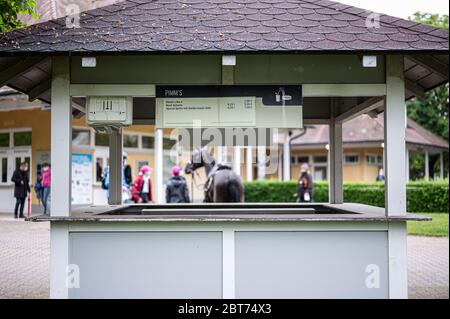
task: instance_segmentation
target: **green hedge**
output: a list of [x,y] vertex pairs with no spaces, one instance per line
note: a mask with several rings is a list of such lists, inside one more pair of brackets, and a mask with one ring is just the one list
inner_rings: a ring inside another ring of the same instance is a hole
[[[448,213],[449,209],[449,183],[447,179],[442,181],[424,182],[426,181],[411,182],[407,184],[407,208],[408,212],[423,212]],[[295,202],[295,195],[297,184],[295,181],[284,182],[274,181],[257,181],[253,182],[245,182],[245,188],[246,202]],[[361,203],[375,206],[384,207],[384,183],[352,183],[346,182],[344,185],[344,198],[345,202]],[[315,202],[328,202],[328,182],[316,182],[314,186],[313,196]]]

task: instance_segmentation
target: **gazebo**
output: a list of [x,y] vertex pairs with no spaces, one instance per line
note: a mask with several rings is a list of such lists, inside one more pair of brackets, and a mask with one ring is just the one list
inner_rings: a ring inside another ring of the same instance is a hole
[[[448,82],[448,31],[327,0],[128,0],[117,4],[84,12],[79,16],[57,19],[0,35],[0,86],[7,85],[28,95],[30,100],[39,99],[51,105],[51,129],[52,197],[50,217],[38,216],[31,221],[51,221],[51,298],[120,297],[183,298],[407,298],[406,220],[423,218],[406,212],[405,100]],[[254,128],[286,128],[280,114],[285,111],[290,125],[329,124],[330,203],[305,205],[297,204],[255,205],[243,204],[163,205],[162,160],[163,129],[190,125],[183,121],[194,116],[185,109],[173,114],[173,94],[184,90],[192,96],[178,96],[180,105],[187,105],[190,97],[214,114],[215,107],[201,99],[211,98],[219,100],[244,95],[246,101],[237,113],[219,113],[229,117],[229,122],[216,124],[218,128],[242,121],[243,110],[253,109],[240,126]],[[105,207],[86,207],[75,211],[71,206],[71,116],[87,113],[94,103],[120,103],[138,109],[136,98],[144,99],[143,108],[153,108],[147,119],[156,123],[155,160],[156,206],[121,206],[121,174],[122,148],[120,127],[110,130],[110,205]],[[384,111],[386,185],[386,205],[384,209],[344,202],[342,183],[342,122],[361,114]],[[270,105],[265,105],[265,96],[272,96],[274,87],[289,89],[290,96],[283,94]],[[289,97],[300,104],[290,106]]]

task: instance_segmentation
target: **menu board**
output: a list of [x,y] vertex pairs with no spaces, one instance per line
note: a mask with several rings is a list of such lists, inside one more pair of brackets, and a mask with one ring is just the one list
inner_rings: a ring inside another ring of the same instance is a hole
[[211,127],[216,127],[255,126],[256,119],[255,114],[255,97],[216,97],[214,98],[168,98],[162,99],[163,119],[163,123],[164,127],[174,127],[185,126],[190,127],[194,126]]
[[81,205],[92,204],[93,200],[92,195],[93,176],[92,155],[90,154],[72,154],[72,205]]
[[235,128],[301,128],[303,123],[302,118],[302,99],[301,86],[177,86],[158,86],[156,90],[156,123],[158,127],[169,128],[190,128],[194,127]]

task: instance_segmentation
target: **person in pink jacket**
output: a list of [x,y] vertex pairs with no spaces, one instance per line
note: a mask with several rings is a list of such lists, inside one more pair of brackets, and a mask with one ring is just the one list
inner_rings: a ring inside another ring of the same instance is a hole
[[43,190],[43,197],[44,215],[47,215],[48,209],[48,199],[50,194],[51,186],[51,173],[50,164],[46,163],[42,166],[41,174],[42,178],[41,182]]

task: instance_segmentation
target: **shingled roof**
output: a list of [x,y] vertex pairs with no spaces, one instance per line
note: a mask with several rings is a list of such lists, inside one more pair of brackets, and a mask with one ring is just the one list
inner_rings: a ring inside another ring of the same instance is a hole
[[[343,138],[344,146],[349,147],[356,144],[379,145],[384,142],[384,114],[380,114],[377,118],[373,118],[365,114],[348,121],[343,124]],[[431,147],[442,150],[449,150],[449,143],[445,140],[429,131],[408,117],[407,122],[407,126],[405,131],[407,144],[425,147]],[[323,147],[328,144],[329,136],[329,129],[327,125],[315,125],[308,128],[306,134],[293,141],[294,145],[301,148],[306,146],[313,147]]]
[[336,2],[324,0],[128,0],[116,4],[82,13],[80,21],[80,28],[66,28],[66,18],[57,19],[5,34],[0,35],[0,53],[35,52],[43,52],[170,51],[360,51],[447,51],[449,47],[448,31],[381,14],[379,18],[380,23],[368,27],[366,20],[373,12]]

